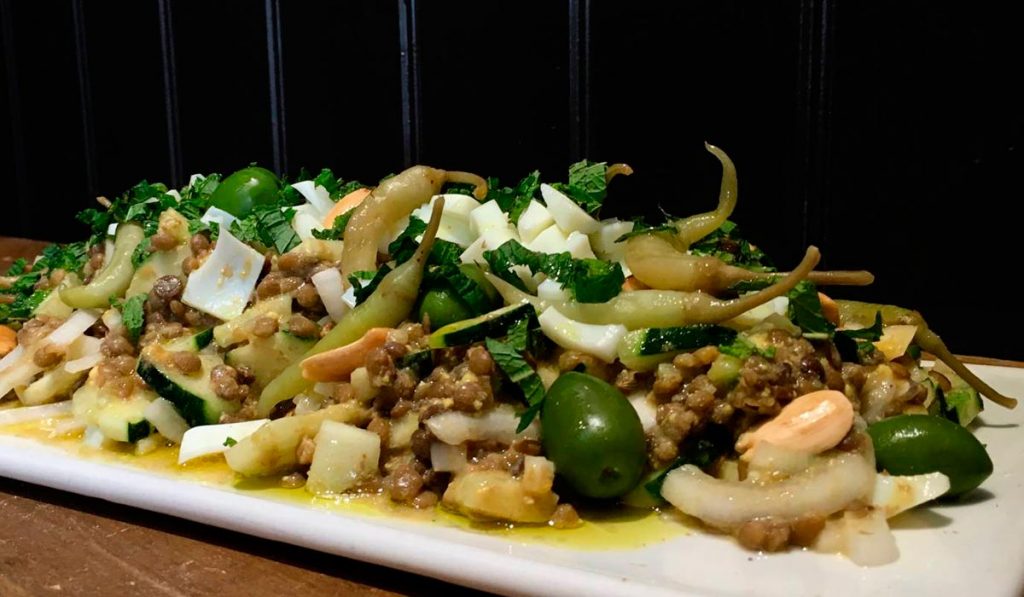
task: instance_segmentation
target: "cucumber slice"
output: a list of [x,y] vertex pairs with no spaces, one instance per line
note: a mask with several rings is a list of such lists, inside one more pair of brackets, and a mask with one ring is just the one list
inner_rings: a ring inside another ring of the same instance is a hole
[[188,336],[180,337],[170,341],[166,345],[169,350],[197,352],[209,345],[213,339],[213,328],[209,328]]
[[77,390],[72,397],[72,409],[76,419],[97,426],[106,438],[115,441],[132,443],[149,436],[153,430],[144,415],[145,409],[155,397],[153,393],[138,387],[133,394],[126,399],[116,394],[106,392],[92,383],[91,378],[90,381]]
[[487,338],[499,338],[505,336],[513,325],[524,319],[536,318],[536,313],[532,305],[526,304],[521,304],[504,307],[478,317],[453,323],[432,332],[428,343],[431,348],[442,348],[469,344],[482,341]]
[[279,326],[283,325],[292,314],[292,296],[286,293],[256,303],[250,307],[239,316],[223,324],[216,326],[213,330],[213,340],[222,348],[248,340],[253,339],[248,326],[257,318],[266,315],[272,316],[278,320]]
[[406,368],[411,368],[420,378],[424,378],[432,372],[434,367],[432,349],[427,349],[409,353],[400,358],[396,364],[399,369]]
[[736,336],[736,331],[721,326],[704,324],[663,328],[648,328],[632,331],[626,334],[618,348],[618,357],[625,366],[633,370],[644,371],[656,368],[658,364],[669,361],[679,353],[711,345],[729,344]]
[[269,338],[253,338],[248,344],[232,350],[225,355],[225,362],[232,366],[245,366],[251,369],[259,385],[264,386],[276,377],[289,365],[303,356],[315,342],[313,340],[300,338],[286,332],[278,332]]
[[201,370],[196,375],[185,375],[169,366],[170,350],[166,347],[155,344],[144,349],[136,371],[142,379],[154,389],[157,394],[172,402],[190,426],[195,426],[218,423],[222,414],[235,412],[240,408],[239,404],[227,401],[217,396],[210,381],[210,375],[213,368],[224,363],[219,356],[211,354],[199,354]]

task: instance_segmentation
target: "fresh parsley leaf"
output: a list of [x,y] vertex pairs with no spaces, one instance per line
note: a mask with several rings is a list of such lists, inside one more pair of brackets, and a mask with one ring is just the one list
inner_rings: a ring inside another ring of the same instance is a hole
[[525,429],[536,415],[545,396],[545,390],[539,376],[517,349],[510,344],[490,338],[486,338],[485,345],[493,360],[507,377],[522,391],[524,400],[529,408],[521,417],[517,432]]
[[[346,182],[342,179],[337,177],[329,168],[324,168],[320,172],[313,180],[315,185],[321,186],[325,188],[331,198],[336,200],[359,188],[364,188],[367,186],[357,181],[352,181]],[[300,177],[299,180],[308,180],[308,174],[304,177]]]
[[142,240],[136,247],[132,255],[132,260],[133,267],[138,268],[147,260],[152,253],[151,248],[151,240],[147,237]]
[[210,197],[223,179],[219,173],[212,173],[204,176],[196,176],[192,182],[181,191],[182,201],[187,202],[196,201],[204,203],[208,203]]
[[128,333],[129,337],[133,342],[138,340],[144,327],[145,321],[144,304],[148,294],[142,293],[128,298],[120,304],[123,325]]
[[484,200],[495,200],[501,210],[509,214],[510,221],[514,224],[518,223],[519,218],[529,205],[530,201],[535,197],[540,185],[540,172],[535,170],[519,181],[515,188],[501,187],[498,178],[488,178],[488,193]]
[[333,220],[331,228],[320,230],[317,229],[312,231],[313,237],[322,240],[343,240],[345,228],[356,210],[352,209],[338,216]]
[[266,249],[274,249],[280,254],[284,254],[299,244],[300,240],[290,223],[295,211],[292,207],[285,207],[279,204],[266,204],[255,206],[252,212],[244,218],[236,220],[231,225],[230,233],[243,242]]
[[810,334],[824,339],[831,338],[836,328],[823,314],[820,301],[816,287],[812,282],[805,280],[798,283],[796,287],[787,294],[789,301],[789,317],[806,335]]
[[226,437],[223,443],[223,446],[230,447],[236,446],[235,445],[239,442],[233,438],[229,436],[227,437]]
[[561,283],[576,301],[591,303],[606,302],[620,293],[625,277],[619,264],[596,259],[575,259],[569,253],[547,254],[531,251],[514,240],[510,240],[496,249],[484,252],[484,257],[493,273],[522,289],[524,284],[512,270],[512,266],[525,265],[534,273],[543,273]]
[[570,166],[568,184],[557,183],[553,185],[556,189],[566,194],[574,200],[586,211],[591,214],[595,214],[600,210],[607,193],[607,184],[606,180],[607,162],[591,162],[584,160]]
[[19,258],[12,262],[12,263],[5,275],[9,277],[12,276],[19,276],[25,272],[27,268],[28,263],[25,258]]

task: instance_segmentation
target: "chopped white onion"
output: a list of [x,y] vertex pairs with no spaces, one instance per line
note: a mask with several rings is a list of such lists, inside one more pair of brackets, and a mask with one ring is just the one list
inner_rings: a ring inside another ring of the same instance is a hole
[[181,443],[183,436],[190,426],[181,416],[172,403],[163,398],[156,398],[143,410],[143,415],[157,430],[161,435],[175,443]]
[[600,223],[588,214],[575,202],[564,194],[547,184],[541,184],[540,189],[542,196],[551,215],[561,229],[569,231],[578,231],[584,234],[589,234],[599,231],[601,227]]
[[72,404],[70,400],[61,402],[37,406],[23,407],[16,407],[0,411],[0,425],[7,425],[39,420],[56,417],[61,417],[70,415],[72,411]]
[[117,309],[112,308],[108,309],[102,314],[101,319],[108,329],[112,331],[119,329],[123,322],[123,318],[121,312]]
[[96,449],[100,449],[106,440],[105,436],[100,428],[94,425],[90,425],[86,427],[83,438],[83,444],[88,447]]
[[200,219],[201,221],[206,223],[215,222],[222,228],[230,228],[231,225],[237,218],[228,212],[216,207],[211,206]]
[[317,185],[312,180],[308,180],[295,183],[290,186],[297,190],[318,213],[319,217],[322,218],[333,208],[334,204],[331,200],[328,192],[323,186]]
[[[323,399],[321,396],[307,393],[301,393],[293,399],[295,406],[294,415],[298,416],[315,412],[321,409],[323,405]],[[314,386],[314,392],[329,396],[330,392],[323,394],[315,386],[332,385],[332,386],[337,384],[325,384],[321,382]]]
[[902,512],[944,495],[949,489],[950,485],[949,478],[940,471],[926,474],[907,476],[893,476],[886,474],[878,474],[871,500],[871,505],[883,511],[887,519]]
[[425,423],[430,432],[441,441],[450,445],[459,445],[466,441],[493,441],[508,445],[519,436],[536,440],[539,436],[539,428],[532,425],[517,436],[516,429],[520,420],[510,405],[501,405],[486,413],[474,416],[455,411],[448,411],[429,418]]
[[335,322],[340,321],[350,309],[344,299],[344,282],[339,270],[332,267],[321,271],[311,276],[311,280],[315,287],[328,313]]
[[841,553],[860,566],[876,566],[890,563],[898,559],[899,553],[895,540],[882,511],[875,509],[865,512],[845,512],[842,518],[828,520],[824,528],[815,541],[812,548],[818,551],[828,553]]
[[465,446],[455,446],[440,442],[432,442],[430,449],[431,468],[436,471],[441,472],[449,472],[456,473],[462,471],[468,464]]
[[12,366],[21,359],[25,352],[23,345],[19,345],[1,359],[0,360],[0,373]]

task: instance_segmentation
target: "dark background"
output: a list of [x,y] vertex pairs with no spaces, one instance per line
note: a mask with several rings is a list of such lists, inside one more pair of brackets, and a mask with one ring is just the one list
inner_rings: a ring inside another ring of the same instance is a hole
[[84,231],[71,217],[99,194],[114,195],[143,178],[181,185],[191,172],[228,172],[253,161],[287,173],[329,166],[342,177],[373,181],[416,161],[513,179],[539,167],[549,180],[562,179],[568,164],[580,158],[630,162],[637,175],[616,180],[606,214],[654,213],[659,205],[679,215],[708,209],[715,203],[720,167],[701,147],[705,139],[727,149],[739,167],[741,200],[734,219],[784,267],[796,262],[808,242],[821,246],[827,268],[869,268],[879,277],[874,288],[842,294],[918,307],[957,352],[1024,359],[1016,289],[1021,275],[1018,205],[1022,199],[1022,40],[1011,4],[809,0],[782,2],[434,1],[57,1],[1,0],[0,179],[5,180],[0,234],[57,240],[79,239]]

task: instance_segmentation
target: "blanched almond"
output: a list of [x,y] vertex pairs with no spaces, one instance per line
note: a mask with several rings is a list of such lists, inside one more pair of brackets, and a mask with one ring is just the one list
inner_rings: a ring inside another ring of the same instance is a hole
[[832,390],[821,390],[800,396],[789,404],[774,418],[755,430],[741,435],[736,445],[737,451],[743,453],[742,458],[748,461],[759,443],[766,442],[789,450],[817,454],[836,446],[848,433],[853,423],[853,409],[850,402],[843,393]]
[[388,328],[371,328],[358,340],[349,344],[307,358],[301,363],[302,375],[305,379],[318,382],[339,381],[347,380],[354,370],[364,365],[369,351],[385,344],[392,329]]

